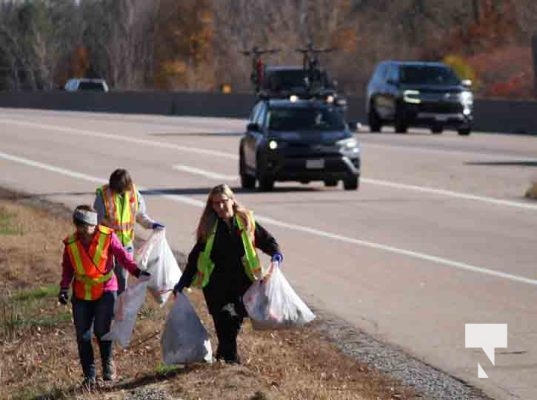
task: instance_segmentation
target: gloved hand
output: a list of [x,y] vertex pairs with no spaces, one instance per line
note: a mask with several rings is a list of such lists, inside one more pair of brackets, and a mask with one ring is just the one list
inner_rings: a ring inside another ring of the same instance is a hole
[[283,254],[278,252],[272,255],[271,261],[274,262],[278,262],[276,263],[281,264],[283,261]]
[[166,226],[158,222],[154,222],[152,226],[153,231],[154,230],[158,230],[166,228],[164,227]]
[[58,301],[63,305],[67,305],[68,303],[68,290],[66,289],[61,289],[58,297]]
[[184,287],[179,281],[174,287],[173,292],[174,297],[176,297],[178,293],[182,293],[182,291]]

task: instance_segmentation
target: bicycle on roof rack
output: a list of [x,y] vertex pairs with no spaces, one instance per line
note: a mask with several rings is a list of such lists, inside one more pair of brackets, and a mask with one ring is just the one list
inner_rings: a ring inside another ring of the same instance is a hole
[[308,42],[304,48],[298,48],[294,51],[301,53],[303,55],[302,60],[302,66],[308,91],[312,96],[318,95],[322,91],[328,89],[332,89],[327,81],[326,73],[321,68],[319,55],[322,53],[328,53],[334,51],[334,48],[326,48],[322,49],[314,47],[312,42]]
[[336,48],[315,48],[310,40],[303,48],[296,48],[295,51],[302,54],[302,67],[308,95],[312,98],[320,99],[333,104],[339,109],[342,115],[345,115],[347,107],[347,100],[336,91],[336,82],[330,82],[327,72],[321,67],[320,54],[327,53],[337,50]]
[[310,41],[304,48],[294,49],[302,55],[302,65],[268,65],[264,63],[262,55],[278,53],[281,49],[261,49],[255,45],[251,50],[242,51],[243,54],[252,58],[250,79],[254,87],[254,92],[257,99],[285,99],[296,100],[301,99],[322,101],[334,105],[345,117],[347,106],[346,100],[336,89],[336,84],[330,81],[327,71],[321,68],[319,54],[326,53],[336,50],[332,48],[321,49],[315,48]]
[[241,52],[243,55],[252,57],[251,72],[250,79],[254,87],[257,96],[260,92],[264,77],[265,64],[262,58],[263,54],[274,54],[280,51],[280,49],[261,49],[257,46],[253,46],[251,50],[245,50]]

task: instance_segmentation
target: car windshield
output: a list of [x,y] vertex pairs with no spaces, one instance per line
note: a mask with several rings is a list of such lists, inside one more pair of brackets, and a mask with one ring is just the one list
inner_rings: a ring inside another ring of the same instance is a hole
[[79,83],[78,89],[81,90],[103,91],[104,91],[104,85],[100,82],[83,81]]
[[400,69],[400,83],[405,84],[443,85],[456,85],[460,83],[459,79],[451,69],[445,67],[435,66],[402,66]]
[[303,70],[299,69],[295,70],[288,70],[272,71],[267,74],[264,84],[264,87],[268,89],[277,91],[280,90],[284,90],[294,88],[302,88],[306,86],[305,78],[305,74]]
[[268,126],[270,130],[275,131],[329,131],[344,130],[345,124],[339,113],[327,108],[275,108],[268,111]]

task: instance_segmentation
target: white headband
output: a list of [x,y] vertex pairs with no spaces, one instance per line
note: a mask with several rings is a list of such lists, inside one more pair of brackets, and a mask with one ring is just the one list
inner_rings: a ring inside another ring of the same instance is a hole
[[85,223],[89,225],[97,225],[98,223],[98,219],[97,214],[96,212],[80,209],[76,209],[73,214],[73,218],[78,221]]

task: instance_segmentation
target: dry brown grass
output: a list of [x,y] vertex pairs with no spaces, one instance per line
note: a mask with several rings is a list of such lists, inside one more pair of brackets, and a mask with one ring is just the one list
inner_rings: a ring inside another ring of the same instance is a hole
[[[161,309],[149,299],[140,313],[131,344],[128,349],[115,348],[115,357],[120,379],[109,385],[101,384],[97,390],[90,393],[80,388],[81,375],[69,308],[58,305],[56,299],[60,274],[61,240],[72,228],[67,214],[50,214],[51,206],[28,204],[27,200],[0,191],[0,268],[3,278],[3,286],[0,298],[0,397],[18,399],[57,399],[68,398],[91,399],[122,399],[133,393],[151,389],[168,395],[172,398],[233,400],[242,399],[413,399],[412,392],[340,353],[333,345],[324,341],[310,328],[293,331],[267,332],[253,331],[247,321],[239,338],[239,346],[243,362],[241,366],[230,366],[222,363],[193,365],[166,369],[161,363],[160,334],[169,305]],[[191,291],[189,296],[213,339],[215,335],[200,291]]]

